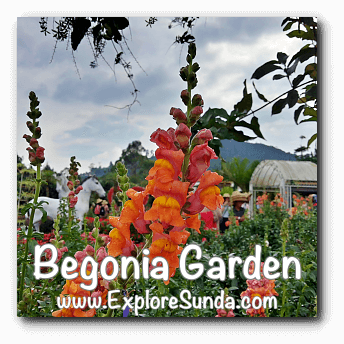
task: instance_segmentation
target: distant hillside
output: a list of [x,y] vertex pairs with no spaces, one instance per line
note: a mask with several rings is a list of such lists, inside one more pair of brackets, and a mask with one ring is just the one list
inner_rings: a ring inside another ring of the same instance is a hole
[[[232,140],[223,140],[222,143],[223,146],[220,150],[222,157],[227,161],[234,157],[246,158],[251,161],[256,160],[284,160],[297,161],[293,154],[284,152],[284,151],[274,147],[265,145],[264,144],[243,142],[239,142]],[[97,177],[101,177],[110,171],[113,165],[111,161],[108,167],[97,167],[91,168],[90,174],[96,175]],[[215,160],[211,160],[210,169],[212,170],[221,168],[221,163],[219,159]],[[90,173],[84,173],[80,175],[82,178],[88,176]],[[149,159],[156,160],[155,155]]]
[[[251,161],[256,160],[262,161],[263,160],[286,160],[295,161],[296,159],[294,155],[290,153],[287,153],[280,149],[262,144],[258,143],[239,142],[232,140],[223,140],[222,143],[223,147],[220,149],[221,155],[226,161],[230,160],[234,157],[246,158]],[[211,160],[210,169],[212,170],[221,168],[221,163],[219,159],[215,160]]]

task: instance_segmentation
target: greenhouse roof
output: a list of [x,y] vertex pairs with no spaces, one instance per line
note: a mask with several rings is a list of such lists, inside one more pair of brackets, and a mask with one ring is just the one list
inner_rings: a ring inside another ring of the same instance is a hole
[[254,187],[280,187],[281,184],[290,185],[299,182],[314,184],[317,180],[317,164],[307,161],[294,161],[272,160],[264,160],[257,166],[252,175],[250,183]]

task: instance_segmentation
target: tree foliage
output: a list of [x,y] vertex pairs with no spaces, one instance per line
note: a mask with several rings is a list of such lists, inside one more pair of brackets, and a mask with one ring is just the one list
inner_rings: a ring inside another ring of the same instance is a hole
[[118,161],[122,162],[128,170],[128,175],[130,178],[131,183],[142,186],[146,184],[145,178],[148,174],[149,170],[153,167],[155,161],[148,157],[152,154],[143,147],[140,141],[134,140],[136,141],[131,142],[125,150],[122,150],[122,153]]
[[[266,62],[255,70],[250,79],[258,80],[270,73],[279,72],[272,77],[273,81],[287,79],[290,85],[290,89],[270,101],[261,93],[257,90],[256,86],[252,80],[252,85],[259,99],[266,104],[252,111],[253,102],[252,93],[249,94],[245,79],[244,83],[243,98],[236,104],[229,115],[225,109],[208,109],[195,126],[193,131],[195,132],[201,128],[207,128],[212,131],[214,138],[209,144],[219,156],[222,139],[232,139],[241,142],[258,138],[264,138],[260,130],[258,119],[254,114],[269,105],[272,105],[271,115],[276,115],[282,112],[285,107],[292,108],[298,106],[294,112],[294,119],[296,124],[307,122],[317,122],[317,23],[315,18],[307,17],[292,18],[288,17],[283,20],[281,25],[284,26],[283,31],[291,31],[286,35],[291,38],[295,37],[303,40],[310,41],[291,57],[282,52],[277,52],[277,59]],[[294,75],[297,65],[306,61],[310,63],[305,66],[303,74]],[[243,131],[237,129],[237,127],[243,127],[251,130],[256,136],[245,135]],[[316,132],[308,141],[307,147],[317,138]],[[251,115],[253,116],[250,122],[243,120]],[[298,25],[296,30],[291,30],[294,24]],[[305,119],[299,120],[302,113]]]
[[[302,17],[294,18],[286,17],[280,25],[284,26],[283,31],[291,31],[286,35],[291,38],[295,38],[310,41],[305,45],[295,54],[291,58],[286,54],[282,52],[277,52],[277,60],[267,62],[255,70],[251,78],[257,80],[274,71],[280,72],[274,75],[272,79],[275,80],[286,78],[290,84],[291,88],[271,101],[267,101],[264,96],[257,91],[258,97],[264,101],[269,105],[273,103],[271,115],[275,115],[280,113],[288,104],[288,108],[292,108],[298,104],[297,108],[294,112],[294,119],[296,124],[307,122],[317,122],[317,22],[315,18],[309,17]],[[308,63],[304,68],[304,72],[295,76],[297,64],[307,62]],[[307,148],[317,137],[316,132],[308,141]],[[297,24],[297,30],[290,30],[294,24]],[[299,121],[301,113],[306,118]],[[254,111],[249,112],[253,114],[266,105]],[[314,60],[308,61],[312,58]]]
[[[121,65],[132,85],[132,91],[133,101],[123,107],[113,107],[119,109],[128,109],[128,113],[133,105],[140,102],[137,100],[139,90],[137,89],[133,79],[132,66],[132,62],[124,57],[130,55],[137,65],[145,72],[132,52],[128,44],[126,36],[128,30],[131,36],[129,18],[123,17],[63,17],[57,20],[53,17],[51,25],[48,17],[41,17],[39,23],[41,31],[45,36],[52,35],[55,40],[55,46],[54,53],[58,43],[66,41],[68,46],[71,46],[73,59],[79,75],[74,53],[78,48],[83,39],[87,39],[91,49],[94,59],[90,64],[90,68],[96,68],[99,64],[99,59],[103,60],[116,76],[115,71],[116,66]],[[196,39],[190,33],[198,17],[174,17],[168,27],[170,29],[176,26],[180,26],[186,30],[181,36],[177,35],[174,43],[183,44],[192,42]],[[106,47],[110,44],[115,51],[113,62],[107,61],[103,54]],[[146,21],[146,26],[151,28],[159,20],[155,17],[151,17]]]
[[221,162],[221,171],[218,173],[224,176],[224,180],[234,181],[235,185],[240,187],[244,193],[249,191],[249,184],[252,174],[257,166],[261,161],[255,160],[252,162],[246,158],[242,159],[237,157],[233,157],[229,162]]

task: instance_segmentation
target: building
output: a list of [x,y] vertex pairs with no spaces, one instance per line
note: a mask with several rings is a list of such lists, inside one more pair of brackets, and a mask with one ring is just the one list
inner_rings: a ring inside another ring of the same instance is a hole
[[257,192],[279,192],[286,201],[287,207],[290,208],[293,206],[292,197],[293,193],[297,193],[305,195],[313,194],[317,194],[317,164],[307,161],[294,161],[272,160],[264,160],[257,166],[252,175],[250,180],[249,189],[252,194],[250,202],[250,211],[253,215],[253,205],[256,199]]

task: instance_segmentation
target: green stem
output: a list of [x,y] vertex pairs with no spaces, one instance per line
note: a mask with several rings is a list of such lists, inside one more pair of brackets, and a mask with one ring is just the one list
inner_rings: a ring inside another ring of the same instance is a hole
[[[49,279],[45,279],[44,283],[40,292],[36,298],[37,301],[41,299],[40,298],[45,290],[46,287],[48,283]],[[31,310],[31,309],[31,305],[28,311],[29,314]]]
[[72,219],[72,208],[70,206],[70,202],[68,198],[68,219],[69,217],[68,224],[68,232],[71,233]]
[[[133,275],[134,271],[134,265],[132,264],[130,264],[128,268],[127,274],[129,277],[125,280],[123,282],[123,289],[126,289],[127,285],[125,284],[130,280]],[[141,263],[142,259],[143,250],[151,245],[152,241],[152,235],[150,235],[141,251],[140,252],[137,257],[138,262]],[[106,314],[106,317],[113,317],[114,309],[111,309],[109,308]]]
[[[283,317],[284,315],[284,308],[286,296],[286,284],[285,280],[281,283],[283,283],[282,294],[282,304],[281,308],[280,317]],[[282,259],[285,255],[286,243],[286,238],[282,237]]]
[[[189,99],[187,107],[187,115],[186,113],[187,119],[187,123],[189,123],[189,118],[192,107],[191,100],[192,100],[191,93],[191,85],[189,81],[187,81],[187,89],[189,93]],[[188,67],[188,72],[191,73],[192,71],[192,59]]]
[[189,161],[191,153],[193,147],[191,146],[190,146],[187,151],[184,157],[184,158],[181,171],[182,173],[182,182],[185,182],[186,180],[186,174],[189,163]]
[[[150,246],[152,242],[152,235],[150,235],[146,242],[144,246],[136,258],[139,263],[141,263],[142,260],[143,250],[149,247],[151,247]],[[131,278],[134,272],[134,264],[130,264],[130,266],[128,268],[127,274],[129,277],[125,280],[128,281],[131,279]],[[126,284],[124,282],[124,284],[126,288]]]
[[[30,216],[28,232],[25,247],[24,259],[21,270],[20,283],[19,297],[18,301],[22,299],[22,297],[24,286],[24,279],[26,271],[27,261],[29,242],[30,241],[32,237],[33,227],[33,222],[35,210],[33,207]],[[33,203],[34,207],[37,203],[38,197],[39,197],[41,182],[41,164],[37,164],[36,181],[36,188]]]

